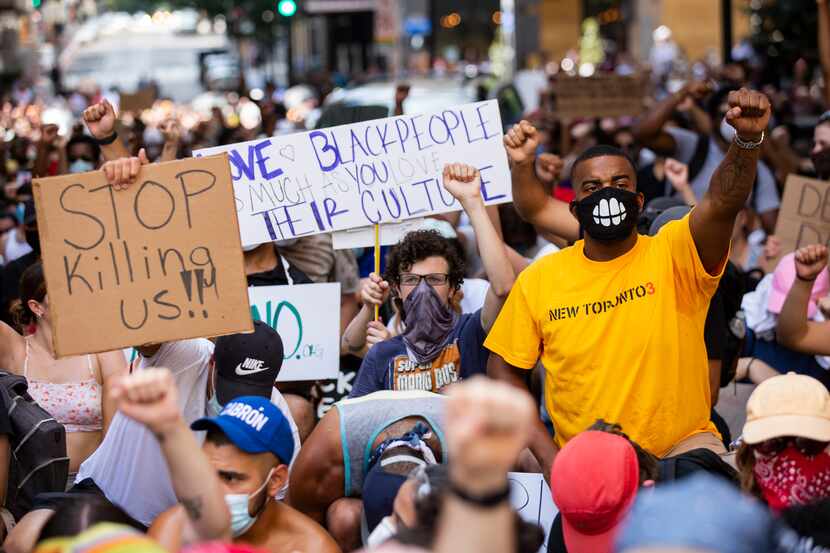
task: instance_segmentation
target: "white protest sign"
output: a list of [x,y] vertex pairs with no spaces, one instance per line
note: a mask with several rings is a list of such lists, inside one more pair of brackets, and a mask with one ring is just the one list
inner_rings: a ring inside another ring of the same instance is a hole
[[340,304],[340,283],[316,283],[296,285],[253,287],[248,288],[252,319],[263,321],[277,330],[283,342],[285,359],[277,381],[325,380],[337,378],[339,370]]
[[491,100],[446,109],[432,114],[405,115],[194,151],[196,157],[228,152],[242,244],[246,246],[277,240],[398,221],[461,209],[460,205],[442,186],[443,166],[448,163],[466,163],[480,169],[482,178],[482,194],[487,205],[512,201],[510,175],[502,135],[502,127],[497,101]]
[[534,473],[518,473],[512,472],[508,474],[511,490],[510,500],[511,504],[525,521],[541,526],[545,533],[545,541],[538,552],[542,553],[546,552],[551,527],[558,510],[553,501],[551,491],[542,474]]
[[[374,226],[337,231],[332,234],[333,249],[338,250],[356,248],[373,247],[375,243],[375,233]],[[380,225],[380,245],[385,246],[395,245],[409,232],[423,228],[424,224],[424,218],[418,218],[396,223],[389,223]]]

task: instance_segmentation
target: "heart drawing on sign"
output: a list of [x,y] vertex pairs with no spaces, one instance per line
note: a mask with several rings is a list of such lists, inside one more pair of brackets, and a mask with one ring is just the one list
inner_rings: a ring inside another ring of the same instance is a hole
[[293,162],[295,159],[295,151],[293,145],[287,145],[279,149],[279,154],[280,156]]

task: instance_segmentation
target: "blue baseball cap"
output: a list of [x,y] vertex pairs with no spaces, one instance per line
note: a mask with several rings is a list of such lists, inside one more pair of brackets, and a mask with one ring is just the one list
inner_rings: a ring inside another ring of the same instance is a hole
[[654,489],[641,492],[618,538],[615,551],[619,553],[638,548],[692,548],[721,553],[776,553],[784,537],[784,530],[760,502],[741,493],[735,486],[723,479],[701,472],[675,483],[659,485]]
[[284,414],[269,399],[258,396],[242,396],[234,399],[226,404],[218,416],[201,418],[191,425],[191,429],[198,430],[220,429],[234,445],[243,451],[253,454],[269,452],[277,456],[280,462],[287,464],[291,462],[294,451],[294,440],[290,425]]

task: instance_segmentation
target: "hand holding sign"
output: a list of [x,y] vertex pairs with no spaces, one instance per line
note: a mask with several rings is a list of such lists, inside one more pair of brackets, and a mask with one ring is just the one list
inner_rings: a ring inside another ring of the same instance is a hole
[[455,163],[445,165],[443,172],[443,187],[463,206],[472,201],[481,200],[481,179],[479,171],[470,165]]
[[364,304],[375,306],[381,306],[388,298],[390,291],[389,283],[381,278],[381,276],[373,272],[364,281],[361,291],[361,298]]
[[795,253],[795,264],[797,277],[802,280],[809,281],[815,280],[821,272],[827,267],[828,257],[828,247],[821,245],[811,245],[799,249]]
[[766,96],[762,93],[743,88],[729,93],[728,102],[730,108],[726,115],[726,120],[736,131],[739,138],[746,141],[758,141],[767,127],[771,114],[771,105]]
[[103,139],[113,134],[115,130],[116,117],[113,106],[105,99],[88,107],[83,114],[83,118],[92,136],[97,139]]
[[511,164],[516,165],[522,164],[534,159],[539,143],[538,133],[534,126],[524,119],[521,122],[513,126],[504,137],[504,144]]
[[367,326],[366,342],[370,348],[376,344],[391,338],[391,334],[382,321],[370,321]]
[[137,157],[122,158],[115,160],[106,162],[101,168],[109,184],[116,190],[125,190],[134,182],[140,171],[142,165],[147,165],[149,162],[144,148],[141,148]]

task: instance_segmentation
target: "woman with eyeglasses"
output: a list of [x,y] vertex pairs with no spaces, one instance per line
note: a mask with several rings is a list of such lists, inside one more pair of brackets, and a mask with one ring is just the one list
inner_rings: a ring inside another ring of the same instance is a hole
[[[403,322],[404,331],[400,335],[374,344],[365,356],[350,396],[359,397],[380,390],[421,390],[435,392],[452,383],[477,374],[485,374],[488,353],[482,346],[487,333],[498,315],[515,279],[515,271],[508,259],[508,250],[487,214],[481,192],[481,174],[473,167],[461,163],[444,166],[442,195],[446,191],[459,202],[469,217],[475,232],[479,252],[490,283],[483,307],[474,313],[459,314],[459,305],[465,264],[456,248],[436,231],[426,230],[410,232],[389,253],[383,282],[376,278],[373,295],[363,297],[367,304],[381,305],[390,293]],[[377,328],[382,328],[382,322],[370,323],[368,342]]]
[[742,488],[747,492],[760,498],[776,513],[792,507],[815,503],[830,496],[830,395],[822,383],[809,376],[789,373],[768,379],[755,388],[747,403],[747,420],[743,429],[742,441],[736,457]]

